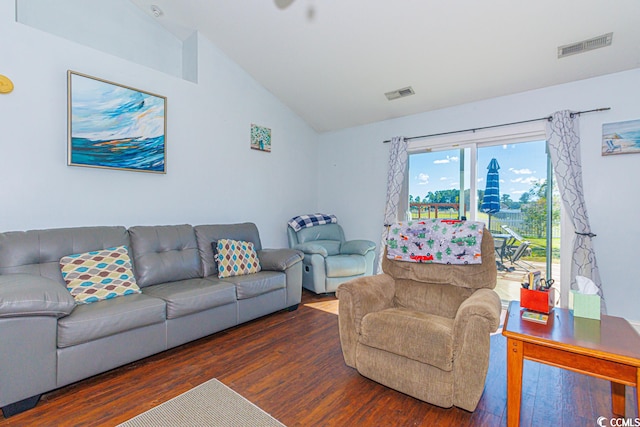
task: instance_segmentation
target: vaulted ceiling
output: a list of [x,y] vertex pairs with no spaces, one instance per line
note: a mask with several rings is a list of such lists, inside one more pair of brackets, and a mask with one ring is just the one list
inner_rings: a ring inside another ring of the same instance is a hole
[[[130,0],[153,17],[152,4],[163,12],[156,20],[182,40],[197,30],[319,132],[335,130],[626,70],[640,67],[640,0],[541,0],[535,1],[479,0],[295,0],[285,8],[286,0]],[[558,47],[611,33],[612,45],[558,59]],[[409,86],[414,89],[415,95],[390,101],[383,94]]]

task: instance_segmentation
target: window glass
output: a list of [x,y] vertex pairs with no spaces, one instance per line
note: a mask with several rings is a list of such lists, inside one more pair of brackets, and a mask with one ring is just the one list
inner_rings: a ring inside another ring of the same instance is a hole
[[[555,280],[554,287],[559,288],[560,263],[560,205],[558,193],[553,182],[549,193],[548,184],[548,160],[545,141],[517,142],[502,143],[488,142],[467,144],[462,148],[443,146],[436,150],[411,154],[409,158],[408,193],[411,218],[458,218],[465,217],[470,220],[483,221],[494,236],[499,273],[499,278],[497,290],[503,300],[519,300],[520,285],[529,272],[540,271],[543,278]],[[490,176],[489,165],[497,166],[497,185],[499,193],[499,203],[490,208],[484,196]]]

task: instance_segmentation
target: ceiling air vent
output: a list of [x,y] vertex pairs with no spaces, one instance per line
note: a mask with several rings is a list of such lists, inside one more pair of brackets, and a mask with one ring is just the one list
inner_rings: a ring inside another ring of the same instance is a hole
[[408,87],[404,88],[389,92],[385,93],[385,97],[386,96],[388,100],[392,100],[408,96],[415,94],[415,93],[412,87]]
[[576,43],[571,44],[558,47],[558,58],[562,58],[571,55],[585,52],[591,50],[611,45],[613,33],[609,33],[604,35]]

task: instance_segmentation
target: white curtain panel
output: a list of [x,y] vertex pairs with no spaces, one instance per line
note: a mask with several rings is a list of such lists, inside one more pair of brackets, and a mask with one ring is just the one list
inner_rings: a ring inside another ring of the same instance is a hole
[[391,141],[388,172],[386,202],[384,214],[384,223],[381,240],[378,252],[378,263],[376,273],[379,274],[382,272],[382,259],[386,243],[388,230],[388,226],[398,221],[399,196],[402,190],[403,182],[407,167],[408,156],[407,151],[408,141],[403,137],[394,137]]
[[564,206],[573,225],[576,234],[573,244],[573,255],[571,265],[571,284],[561,284],[561,298],[563,305],[567,305],[569,289],[577,289],[576,282],[576,276],[583,276],[591,279],[598,288],[598,293],[601,298],[601,311],[606,314],[606,307],[598,268],[592,242],[594,235],[591,230],[583,193],[582,172],[580,150],[579,123],[579,116],[567,110],[554,113],[551,120],[547,123],[546,134],[550,155],[559,189]]

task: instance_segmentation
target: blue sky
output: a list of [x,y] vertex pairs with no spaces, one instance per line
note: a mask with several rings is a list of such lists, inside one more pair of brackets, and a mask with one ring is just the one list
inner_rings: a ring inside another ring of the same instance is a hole
[[[500,166],[500,194],[508,193],[514,201],[519,200],[521,194],[529,190],[537,181],[546,179],[546,157],[544,141],[533,142],[485,147],[478,149],[478,166],[477,189],[484,190],[488,164],[492,158],[496,158]],[[423,198],[428,192],[459,188],[460,149],[410,155],[409,184],[409,194]],[[465,183],[465,188],[469,186],[467,177]],[[467,158],[467,169],[469,163]]]

